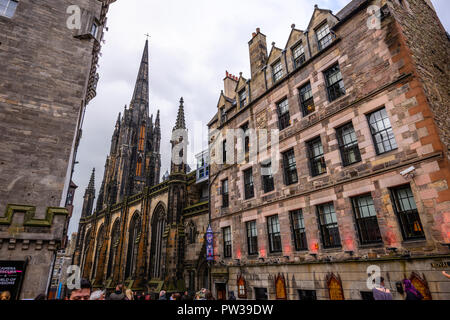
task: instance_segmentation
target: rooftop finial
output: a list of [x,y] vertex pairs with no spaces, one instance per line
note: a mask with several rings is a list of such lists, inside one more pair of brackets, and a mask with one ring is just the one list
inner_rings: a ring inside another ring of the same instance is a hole
[[295,24],[291,24],[291,28],[294,29],[295,28]]
[[173,130],[178,129],[186,129],[184,112],[184,108],[183,103],[184,105],[184,100],[182,96],[180,100],[180,105],[178,111],[176,123],[174,128],[173,129]]

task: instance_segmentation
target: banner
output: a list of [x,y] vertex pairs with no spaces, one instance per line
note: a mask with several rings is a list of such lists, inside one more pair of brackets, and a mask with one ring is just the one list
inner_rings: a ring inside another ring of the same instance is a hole
[[18,300],[19,298],[22,284],[25,274],[26,265],[26,261],[0,261],[0,294],[7,292],[9,292],[10,296],[10,300]]

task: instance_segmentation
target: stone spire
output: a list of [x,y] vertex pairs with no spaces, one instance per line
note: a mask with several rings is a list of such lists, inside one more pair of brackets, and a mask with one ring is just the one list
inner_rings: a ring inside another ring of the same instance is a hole
[[81,217],[86,217],[91,215],[92,213],[94,203],[95,195],[95,167],[92,172],[88,186],[85,191],[84,198],[83,206],[82,210]]
[[175,126],[173,129],[173,130],[180,129],[186,129],[185,121],[184,108],[184,102],[183,97],[181,97],[180,102],[180,106],[179,106],[177,118]]
[[149,75],[149,69],[148,64],[149,60],[148,55],[148,40],[146,40],[145,46],[143,54],[140,65],[139,71],[136,82],[133,97],[130,104],[130,108],[139,106],[143,104],[148,107],[149,99],[149,81],[148,83]]
[[95,168],[93,168],[90,179],[88,186],[86,190],[87,191],[92,191],[94,190],[95,192]]

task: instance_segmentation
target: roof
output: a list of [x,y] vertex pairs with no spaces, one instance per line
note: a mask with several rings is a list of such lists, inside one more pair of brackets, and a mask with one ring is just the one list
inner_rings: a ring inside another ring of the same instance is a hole
[[336,14],[336,16],[339,20],[343,20],[362,4],[366,2],[368,0],[353,0],[349,3],[342,9]]

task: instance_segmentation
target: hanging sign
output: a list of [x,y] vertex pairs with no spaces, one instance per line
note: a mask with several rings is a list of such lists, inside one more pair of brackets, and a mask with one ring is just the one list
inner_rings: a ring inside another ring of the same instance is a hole
[[213,240],[213,232],[211,226],[209,225],[206,232],[206,260],[209,261],[213,261],[214,259]]

